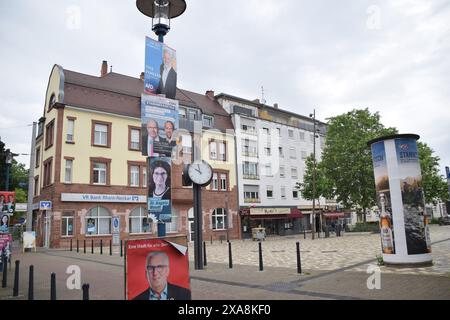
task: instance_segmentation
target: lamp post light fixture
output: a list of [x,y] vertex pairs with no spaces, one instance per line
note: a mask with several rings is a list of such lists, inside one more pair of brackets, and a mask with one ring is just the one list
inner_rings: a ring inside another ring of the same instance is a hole
[[186,8],[186,4],[184,0],[137,0],[136,5],[139,11],[143,14],[152,18],[152,29],[158,37],[158,42],[164,42],[163,39],[165,35],[169,32],[170,28],[170,20],[179,16],[185,12]]

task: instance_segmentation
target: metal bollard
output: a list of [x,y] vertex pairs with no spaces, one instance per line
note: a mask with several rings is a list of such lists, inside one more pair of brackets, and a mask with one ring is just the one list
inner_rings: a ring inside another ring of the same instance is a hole
[[89,300],[89,284],[83,284],[82,286],[83,296],[83,300]]
[[72,239],[70,239],[70,251],[72,252],[73,251],[72,248]]
[[84,250],[84,254],[86,254],[86,240],[84,240],[84,244],[83,242],[84,248],[83,247]]
[[204,266],[207,266],[207,262],[206,249],[206,242],[203,242],[203,262]]
[[306,228],[304,228],[304,239],[306,239]]
[[94,254],[94,240],[91,240],[91,254]]
[[56,300],[56,275],[55,273],[51,273],[51,286],[50,291],[51,289],[50,296],[50,300]]
[[29,268],[29,276],[28,293],[28,300],[34,300],[34,267],[32,264]]
[[213,243],[212,234],[210,237],[210,242],[212,246]]
[[110,252],[110,256],[112,256],[112,240],[110,240],[109,249],[110,249],[109,254]]
[[120,255],[122,258],[123,254],[123,240],[120,240]]
[[19,276],[20,260],[16,260],[15,263],[15,275],[14,279],[13,296],[16,297],[17,297],[19,293]]
[[79,241],[77,238],[77,253],[79,253]]
[[300,247],[300,243],[298,242],[296,242],[297,258],[297,273],[301,274],[302,272],[301,264]]
[[232,268],[233,267],[232,258],[232,251],[231,242],[228,242],[229,259],[229,268]]
[[103,252],[103,242],[101,238],[100,243],[100,253],[102,256]]
[[263,271],[263,263],[262,248],[262,243],[260,242],[258,243],[259,247],[259,271]]
[[3,273],[2,284],[2,288],[6,288],[7,284],[7,257],[5,253],[3,251],[2,255],[2,259]]

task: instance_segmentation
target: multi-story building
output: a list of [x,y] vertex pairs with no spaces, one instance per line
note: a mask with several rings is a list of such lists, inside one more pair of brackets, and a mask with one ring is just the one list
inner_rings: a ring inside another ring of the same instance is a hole
[[[259,226],[266,227],[266,234],[273,234],[284,235],[298,233],[305,228],[310,230],[311,220],[312,202],[303,199],[300,191],[296,189],[296,184],[302,181],[306,167],[305,160],[313,151],[314,139],[316,144],[316,160],[320,160],[326,132],[326,124],[316,120],[318,137],[314,138],[314,127],[312,118],[307,117],[279,109],[277,103],[273,107],[260,103],[259,100],[251,101],[225,94],[219,94],[215,98],[230,115],[235,126],[237,157],[237,168],[240,212],[241,216],[244,236],[249,236],[252,228]],[[323,207],[326,199],[319,199]]]
[[[147,218],[146,202],[147,186],[147,173],[146,158],[141,155],[141,125],[140,104],[143,87],[143,74],[138,79],[107,71],[107,63],[103,62],[100,77],[69,71],[57,65],[52,68],[47,89],[43,116],[39,121],[38,134],[36,138],[36,164],[34,169],[33,230],[37,230],[37,244],[41,246],[57,247],[68,246],[70,239],[109,242],[113,237],[112,218],[118,216],[120,220],[120,239],[147,236],[156,236],[156,225]],[[215,182],[203,191],[203,239],[240,238],[240,222],[238,210],[236,175],[234,162],[235,150],[233,127],[230,117],[213,98],[207,95],[198,94],[183,90],[177,90],[177,98],[180,104],[180,126],[185,128],[172,170],[172,222],[165,225],[167,234],[186,234],[191,241],[193,214],[192,187],[182,186],[182,176],[183,162],[192,160],[192,130],[194,122],[201,123],[201,149],[205,157],[214,141],[217,150],[216,157],[211,163],[215,174]],[[51,210],[40,211],[38,205],[40,200],[51,200],[53,205]],[[87,223],[93,221],[94,228]]]

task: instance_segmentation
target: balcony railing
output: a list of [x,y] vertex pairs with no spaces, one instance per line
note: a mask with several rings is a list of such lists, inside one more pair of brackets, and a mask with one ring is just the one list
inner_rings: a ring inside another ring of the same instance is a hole
[[260,178],[259,175],[255,175],[245,174],[243,176],[244,179],[257,180],[261,179]]
[[241,152],[242,156],[254,157],[258,157],[258,153],[257,152],[243,151]]
[[244,203],[259,203],[262,201],[258,198],[244,198]]

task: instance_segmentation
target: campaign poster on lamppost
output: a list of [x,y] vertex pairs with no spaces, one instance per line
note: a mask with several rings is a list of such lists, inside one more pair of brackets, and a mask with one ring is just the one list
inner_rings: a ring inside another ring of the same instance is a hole
[[154,40],[146,36],[145,64],[144,93],[149,94],[163,94],[166,98],[175,99],[176,94],[177,76],[177,68],[176,51],[163,43]]
[[0,208],[1,212],[6,213],[10,215],[12,215],[15,209],[15,192],[4,191],[0,191]]
[[141,132],[142,138],[142,152],[143,156],[156,157],[160,156],[165,157],[171,157],[173,148],[177,145],[176,132],[179,125],[179,104],[177,100],[173,100],[157,96],[143,94],[141,97],[141,124],[142,128]]
[[148,217],[152,219],[153,222],[171,222],[171,159],[167,157],[148,157],[148,209]]
[[126,284],[125,294],[126,300],[191,300],[191,295],[189,271],[189,266],[186,237],[183,245],[179,239],[176,243],[167,238],[165,239],[151,239],[129,240],[126,245],[126,262],[125,266]]
[[373,163],[376,188],[377,203],[380,211],[380,229],[382,250],[383,254],[395,254],[395,242],[393,220],[392,215],[391,198],[389,182],[389,178],[387,170],[386,156],[384,142],[382,141],[372,144],[372,159]]

